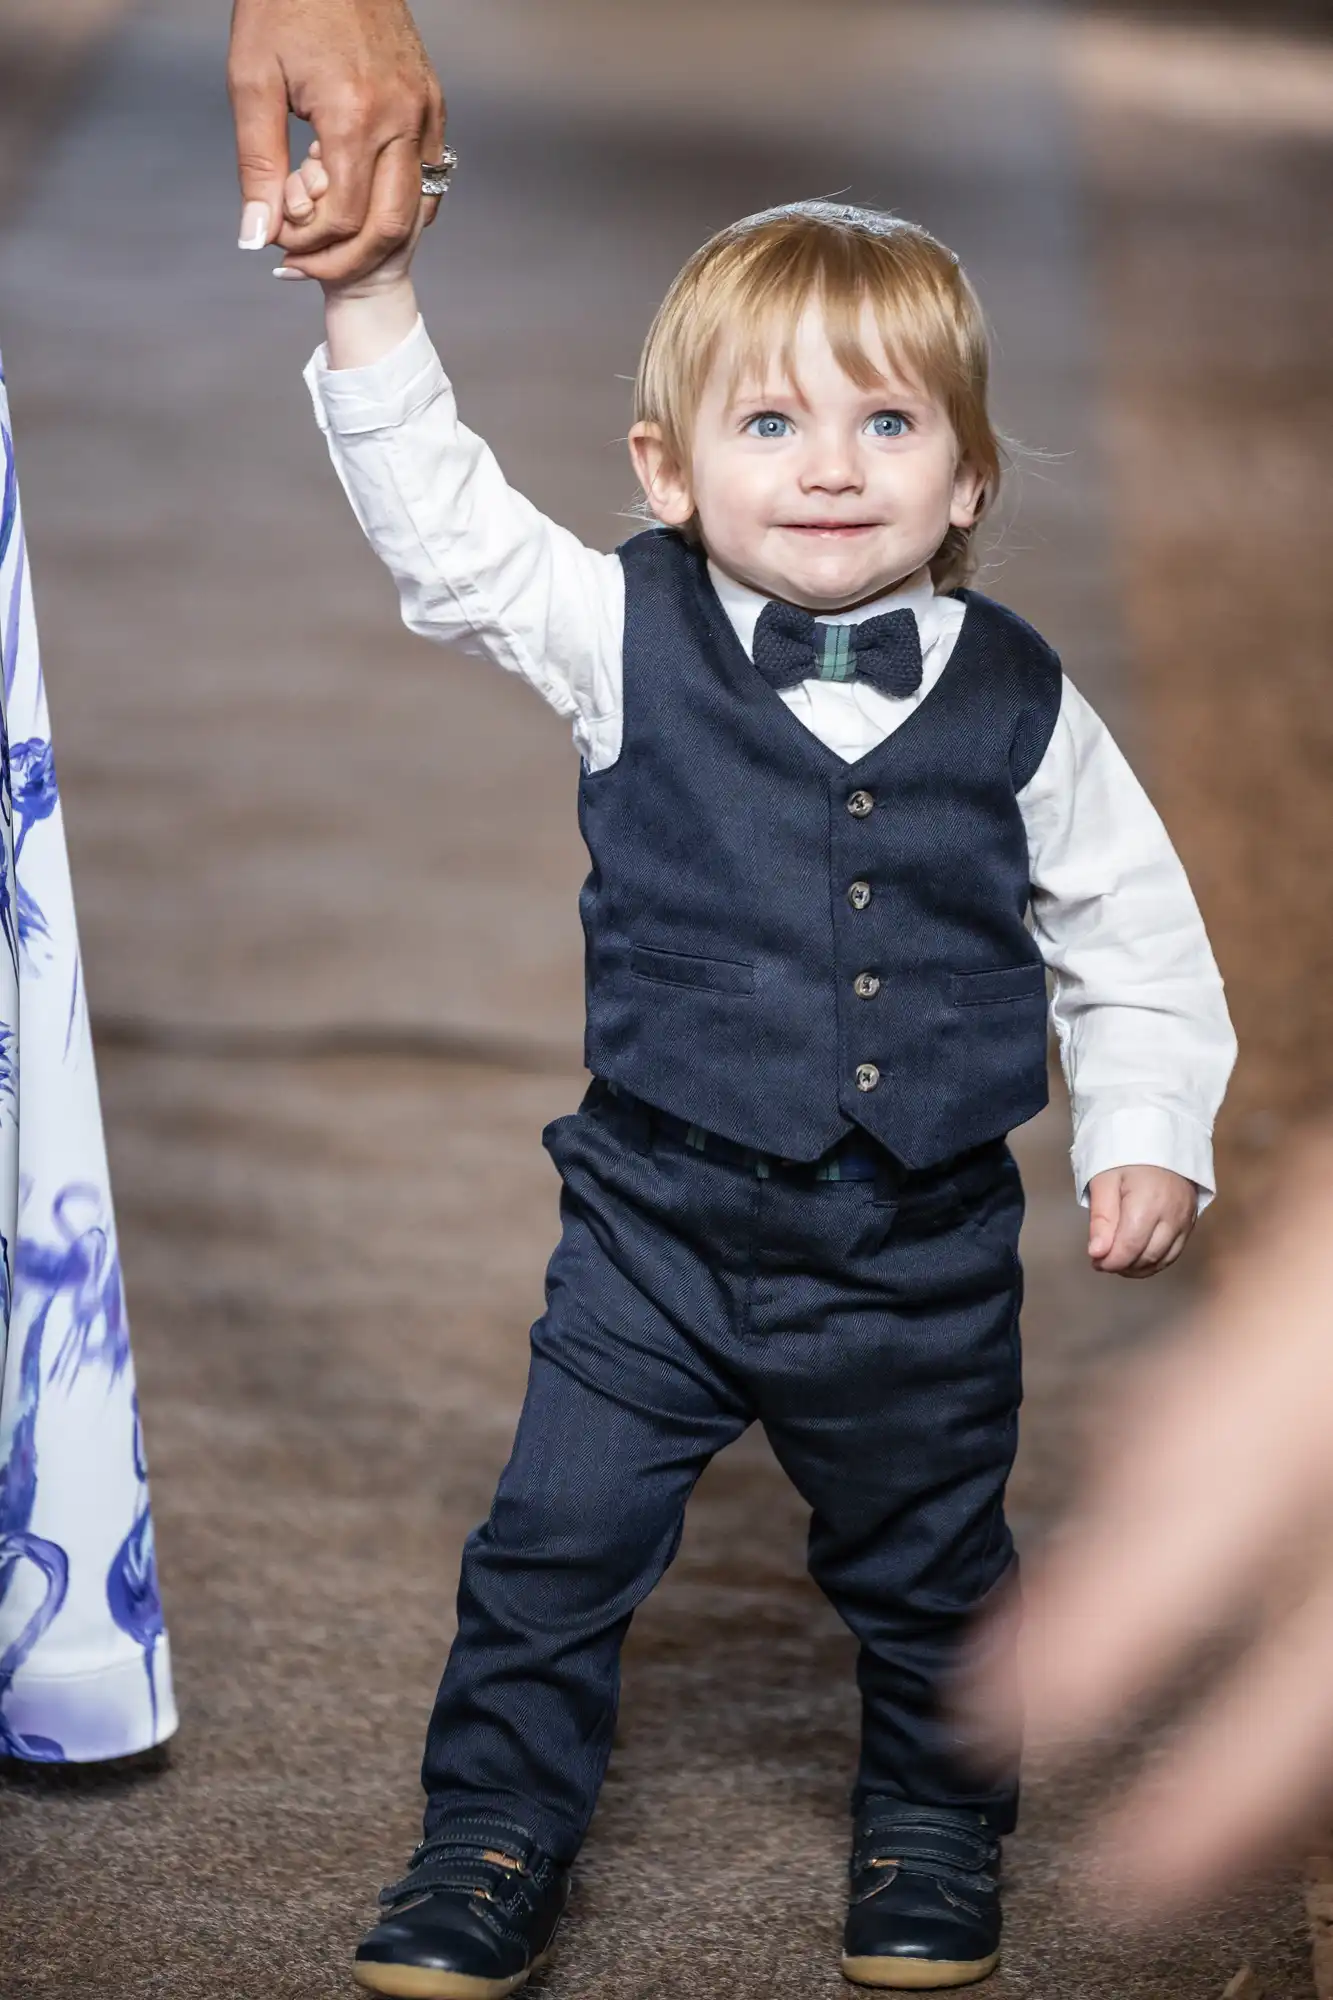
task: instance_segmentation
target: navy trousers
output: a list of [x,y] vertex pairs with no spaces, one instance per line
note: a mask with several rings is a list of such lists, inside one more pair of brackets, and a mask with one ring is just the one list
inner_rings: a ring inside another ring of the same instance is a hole
[[906,1174],[887,1157],[877,1179],[832,1181],[778,1168],[769,1176],[692,1151],[594,1084],[581,1110],[550,1125],[543,1139],[562,1176],[562,1237],[548,1270],[546,1312],[533,1329],[530,1380],[514,1446],[486,1523],[468,1538],[462,1566],[458,1629],[429,1726],[424,1765],[428,1833],[451,1811],[489,1807],[507,1811],[559,1860],[573,1859],[591,1816],[612,1744],[619,1690],[619,1654],[632,1616],[676,1554],[687,1498],[710,1458],[757,1420],[811,1511],[809,1572],[861,1643],[862,1749],[852,1805],[878,1795],[986,1810],[1001,1833],[1013,1826],[1017,1788],[1008,1775],[988,1784],[962,1757],[947,1714],[948,1682],[971,1618],[1014,1561],[1002,1503],[1016,1445],[1021,1383],[1019,1340],[1021,1185],[1010,1153],[1000,1145],[937,1172]]

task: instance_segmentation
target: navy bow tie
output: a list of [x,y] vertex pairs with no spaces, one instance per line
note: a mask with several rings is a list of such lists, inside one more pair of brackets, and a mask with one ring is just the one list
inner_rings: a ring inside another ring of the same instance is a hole
[[812,678],[840,681],[861,677],[887,695],[902,699],[919,691],[924,673],[919,629],[914,612],[904,608],[853,624],[822,625],[801,608],[774,599],[764,606],[754,633],[754,665],[775,690],[786,690]]

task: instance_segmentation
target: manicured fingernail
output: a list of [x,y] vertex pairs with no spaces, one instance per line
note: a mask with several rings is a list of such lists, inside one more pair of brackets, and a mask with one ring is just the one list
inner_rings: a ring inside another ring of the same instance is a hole
[[239,249],[263,249],[267,245],[270,226],[270,210],[267,204],[260,202],[249,202],[243,207],[238,242]]
[[271,276],[280,279],[307,281],[309,274],[292,267],[282,265],[273,269]]

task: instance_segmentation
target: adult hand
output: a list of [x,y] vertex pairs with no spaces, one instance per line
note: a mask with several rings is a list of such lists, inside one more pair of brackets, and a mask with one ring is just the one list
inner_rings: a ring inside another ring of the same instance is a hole
[[[1148,1776],[1141,1778],[1101,1830],[1089,1860],[1101,1882],[1146,1910],[1165,1911],[1234,1881],[1238,1865],[1269,1860],[1333,1794],[1333,1129],[1308,1144],[1294,1159],[1272,1224],[1166,1354],[1133,1377],[1129,1394],[1106,1422],[1086,1504],[1026,1590],[1020,1655],[1030,1754],[1040,1766],[1110,1728],[1191,1660],[1201,1640],[1240,1621],[1248,1637],[1241,1653]],[[993,1706],[1006,1709],[1015,1690],[991,1685]]]
[[[235,0],[228,71],[242,194],[241,246],[256,249],[276,241],[313,277],[336,282],[354,279],[377,266],[409,239],[420,218],[420,163],[442,156],[445,112],[440,90],[405,0]],[[299,225],[283,218],[283,192],[289,169],[288,109],[314,126],[330,181],[316,217]]]

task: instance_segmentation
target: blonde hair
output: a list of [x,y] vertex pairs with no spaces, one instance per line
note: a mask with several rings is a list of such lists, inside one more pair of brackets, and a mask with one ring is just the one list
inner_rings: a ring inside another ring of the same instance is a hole
[[881,375],[866,349],[862,333],[864,309],[870,304],[885,352],[895,366],[943,406],[955,431],[962,463],[985,482],[975,522],[968,528],[951,527],[930,565],[937,590],[948,590],[966,582],[975,569],[974,536],[999,491],[1006,459],[988,409],[989,335],[980,303],[956,256],[921,227],[881,212],[825,202],[806,202],[764,212],[727,227],[695,253],[675,280],[655,317],[645,343],[635,387],[635,421],[654,424],[677,467],[687,467],[701,397],[724,336],[735,341],[734,365],[738,376],[777,352],[792,375],[796,328],[810,301],[819,301],[833,353],[851,381],[868,390]]

